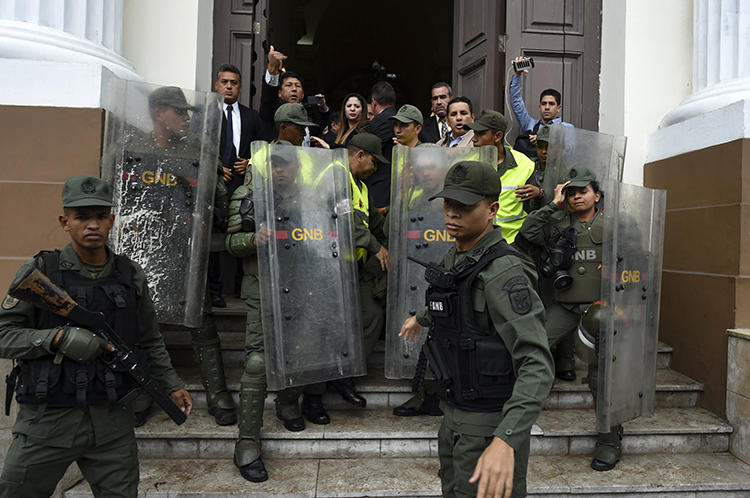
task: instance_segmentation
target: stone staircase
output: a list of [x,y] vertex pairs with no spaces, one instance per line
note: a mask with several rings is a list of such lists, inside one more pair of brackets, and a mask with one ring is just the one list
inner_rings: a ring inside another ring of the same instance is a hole
[[[332,420],[330,425],[318,426],[308,423],[305,432],[293,433],[285,430],[273,412],[273,393],[267,397],[263,431],[263,455],[271,478],[258,485],[242,480],[231,461],[238,427],[218,427],[206,412],[205,399],[198,372],[193,363],[188,333],[172,328],[164,333],[173,361],[196,401],[195,411],[183,426],[177,427],[161,411],[136,431],[141,462],[141,495],[151,497],[303,496],[307,497],[406,496],[440,496],[436,438],[440,417],[394,418],[390,410],[410,397],[408,382],[384,379],[382,343],[370,360],[367,376],[356,380],[358,388],[369,401],[366,409],[358,410],[344,403],[336,393],[326,393],[324,400]],[[695,407],[702,385],[669,368],[672,348],[660,343],[658,357],[656,414],[650,418],[641,418],[625,424],[622,459],[613,471],[601,474],[588,468],[595,441],[593,402],[586,385],[581,382],[586,372],[579,369],[577,382],[557,381],[532,432],[528,480],[529,495],[535,498],[593,496],[668,498],[707,497],[750,497],[750,467],[728,453],[731,426],[708,411]],[[230,389],[237,398],[243,354],[243,317],[241,303],[233,301],[227,309],[215,311],[222,342]],[[91,497],[88,485],[82,481],[64,493],[64,497]]]

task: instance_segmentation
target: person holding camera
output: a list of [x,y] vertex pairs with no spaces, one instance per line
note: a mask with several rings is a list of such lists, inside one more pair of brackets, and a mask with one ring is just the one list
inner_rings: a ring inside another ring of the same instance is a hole
[[[598,206],[603,196],[595,175],[586,166],[574,166],[569,172],[565,182],[556,186],[552,201],[535,211],[529,213],[519,232],[519,237],[541,248],[544,255],[539,269],[541,276],[551,280],[554,291],[553,302],[547,307],[545,327],[551,348],[575,333],[587,308],[600,299],[601,281],[603,229],[603,215]],[[593,470],[604,471],[611,470],[619,459],[621,450],[622,425],[612,427],[609,433],[599,433],[591,466]],[[575,370],[574,357],[571,350],[569,356],[556,358],[556,373]],[[597,366],[595,360],[589,363],[589,386],[596,402]]]
[[[269,140],[276,139],[274,117],[276,111],[283,103],[300,103],[305,105],[309,120],[315,123],[318,133],[325,129],[328,123],[330,110],[326,103],[325,96],[320,93],[306,99],[301,76],[293,72],[283,70],[283,63],[288,57],[281,52],[276,50],[272,44],[268,54],[268,62],[267,69],[262,86],[261,100],[259,113],[266,129]],[[311,133],[310,128],[306,127],[302,146],[311,146]],[[317,108],[318,120],[310,119],[310,115]]]

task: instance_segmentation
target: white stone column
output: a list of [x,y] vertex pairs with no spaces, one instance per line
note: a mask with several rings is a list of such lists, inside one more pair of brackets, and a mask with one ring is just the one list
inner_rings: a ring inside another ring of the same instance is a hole
[[[110,72],[123,79],[141,79],[132,66],[120,53],[122,46],[123,0],[0,0],[0,70],[4,76],[4,81],[0,82],[0,104],[93,106],[98,105],[91,90],[85,82],[105,78]],[[66,86],[63,90],[51,88],[51,83]],[[21,72],[28,73],[24,79],[13,77]],[[24,92],[15,91],[13,87],[19,84]],[[41,81],[29,81],[31,76]],[[29,92],[29,84],[35,92]],[[101,91],[97,97],[101,100]]]
[[[743,0],[693,0],[693,93],[663,118],[659,130],[650,137],[648,160],[649,162],[748,136],[750,119],[750,16],[750,2]],[[688,140],[692,141],[692,145],[684,143]]]

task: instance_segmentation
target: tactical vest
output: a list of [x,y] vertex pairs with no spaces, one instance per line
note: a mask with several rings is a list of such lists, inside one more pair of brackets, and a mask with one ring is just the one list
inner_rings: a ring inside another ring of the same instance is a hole
[[[61,407],[84,406],[104,401],[114,404],[136,386],[127,373],[114,370],[97,359],[81,364],[63,356],[61,363],[54,363],[55,356],[49,355],[37,359],[19,361],[18,383],[16,387],[16,398],[19,403],[40,405],[35,421],[39,419],[46,407]],[[116,254],[112,273],[105,277],[90,279],[83,276],[76,270],[60,270],[59,265],[60,251],[44,251],[36,256],[44,261],[45,274],[57,285],[64,289],[79,304],[86,309],[103,313],[107,321],[124,342],[143,360],[144,355],[138,347],[139,335],[136,300],[136,290],[133,284],[134,266],[124,257]],[[65,318],[46,311],[39,311],[36,328],[42,329],[62,327],[68,324]]]
[[[600,299],[601,289],[601,265],[602,259],[603,219],[601,215],[601,211],[597,211],[594,219],[589,223],[588,227],[579,231],[577,235],[577,246],[574,263],[568,271],[573,279],[572,285],[565,291],[555,291],[555,301],[562,303],[590,303]],[[570,226],[572,213],[553,226],[553,231],[555,228],[562,230]]]
[[527,215],[523,208],[523,202],[519,202],[515,192],[516,188],[525,184],[534,172],[535,167],[534,162],[511,148],[506,147],[505,154],[511,154],[517,163],[516,167],[508,169],[501,177],[501,192],[498,197],[499,207],[495,219],[495,225],[501,227],[503,237],[509,244],[513,243]]
[[436,276],[434,266],[425,274],[430,285],[426,293],[426,301],[432,323],[424,349],[437,380],[437,394],[443,400],[468,411],[483,412],[500,411],[511,395],[515,381],[511,355],[494,329],[485,330],[480,329],[475,319],[472,295],[472,286],[479,273],[497,258],[506,255],[521,256],[503,240],[494,245],[476,262],[467,258],[452,269]]

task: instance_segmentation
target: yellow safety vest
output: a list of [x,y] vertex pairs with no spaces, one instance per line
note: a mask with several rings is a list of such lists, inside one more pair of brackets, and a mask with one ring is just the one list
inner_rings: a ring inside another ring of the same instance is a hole
[[[313,160],[309,153],[301,149],[303,147],[298,147],[296,152],[299,163],[299,170],[295,179],[295,183],[300,184],[313,185],[314,168]],[[270,162],[267,162],[266,151],[265,147],[259,150],[250,158],[250,162],[260,174],[264,178],[269,178],[269,174]],[[246,175],[245,181],[245,185],[252,185],[252,175]],[[270,144],[274,146],[275,142]]]
[[[369,192],[365,183],[361,181],[361,187],[360,187],[350,171],[349,173],[352,195],[352,208],[365,214],[364,225],[369,228]],[[357,260],[362,260],[363,263],[366,262],[367,255],[367,251],[365,248],[357,247],[356,252]]]
[[511,153],[517,164],[514,168],[509,168],[501,177],[502,190],[498,198],[499,205],[494,224],[501,227],[502,234],[507,243],[513,243],[527,215],[523,208],[523,203],[519,201],[515,194],[516,188],[525,184],[534,172],[534,162],[518,151],[506,146],[506,154]]

